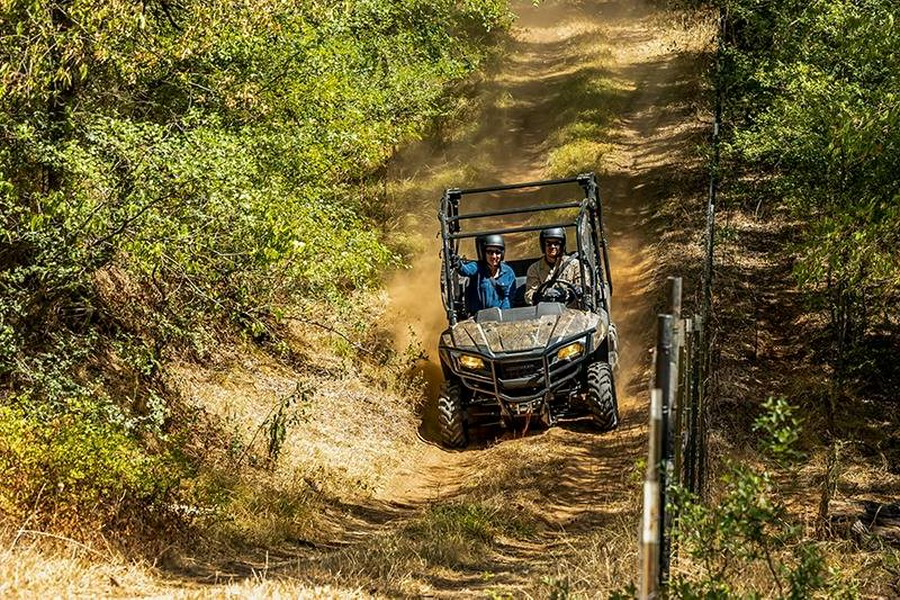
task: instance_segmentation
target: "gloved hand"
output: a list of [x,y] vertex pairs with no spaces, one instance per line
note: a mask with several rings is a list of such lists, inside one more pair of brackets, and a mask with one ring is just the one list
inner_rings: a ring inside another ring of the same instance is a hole
[[563,302],[566,296],[565,292],[557,288],[553,287],[550,287],[543,291],[542,296],[543,300],[547,302]]
[[460,256],[452,252],[449,257],[449,263],[452,270],[458,270],[462,262]]
[[583,297],[584,293],[583,289],[581,285],[574,285],[573,288],[575,296],[573,299],[579,299]]

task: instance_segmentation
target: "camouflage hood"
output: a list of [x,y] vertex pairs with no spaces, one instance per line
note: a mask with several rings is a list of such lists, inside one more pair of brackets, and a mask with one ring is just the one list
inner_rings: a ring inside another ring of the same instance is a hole
[[[523,352],[541,350],[582,333],[593,333],[596,344],[607,334],[607,320],[601,315],[574,309],[566,309],[557,314],[536,315],[534,309],[522,309],[504,310],[504,318],[500,320],[482,318],[466,320],[457,324],[442,335],[441,345],[458,350],[469,350],[488,355],[513,352]],[[530,318],[514,318],[520,316],[513,311],[524,311],[531,310]],[[506,316],[514,317],[507,321]]]

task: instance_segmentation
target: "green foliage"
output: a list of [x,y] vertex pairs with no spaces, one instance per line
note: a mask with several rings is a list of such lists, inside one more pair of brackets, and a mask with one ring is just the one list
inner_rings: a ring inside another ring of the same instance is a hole
[[568,579],[560,579],[544,576],[540,582],[549,589],[548,600],[568,600],[571,596],[571,586]]
[[298,383],[294,391],[278,401],[277,405],[264,423],[267,440],[267,457],[271,463],[276,463],[286,440],[289,428],[302,422],[307,419],[307,412],[309,408],[310,390]]
[[[676,490],[677,523],[675,536],[681,557],[690,557],[692,568],[674,576],[669,589],[673,597],[691,599],[761,598],[764,594],[790,600],[817,597],[854,597],[853,591],[847,588],[827,566],[823,554],[813,542],[803,539],[801,526],[791,522],[783,502],[774,474],[766,469],[755,469],[745,464],[731,463],[723,477],[721,495],[709,505],[682,489]],[[794,416],[794,408],[783,399],[771,399],[765,403],[766,411],[754,424],[754,429],[763,433],[762,451],[770,457],[779,460],[799,456],[794,446],[798,436],[799,421]]]
[[486,542],[492,541],[499,530],[495,524],[495,512],[482,504],[465,503],[437,505],[431,509],[426,517],[420,522],[411,526],[416,533],[423,533],[435,534],[439,536],[456,535],[475,541]]
[[772,458],[781,463],[801,458],[802,454],[796,447],[800,435],[801,419],[795,415],[796,408],[783,397],[770,397],[761,405],[765,412],[754,422],[753,430],[762,434],[762,449]]
[[892,0],[830,0],[800,1],[721,0],[728,14],[725,62],[726,114],[733,127],[731,154],[752,171],[768,175],[760,192],[764,197],[782,200],[808,225],[799,246],[795,273],[817,306],[828,309],[840,355],[872,329],[896,316],[896,299],[900,290],[900,187],[896,174],[900,164],[900,54],[900,6]]
[[[272,339],[280,315],[300,298],[341,305],[356,291],[373,286],[398,258],[371,215],[373,179],[398,145],[420,136],[431,121],[447,111],[449,86],[476,69],[493,32],[509,24],[505,0],[350,0],[329,4],[311,0],[183,1],[11,0],[0,5],[0,297],[0,393],[31,398],[28,411],[17,416],[22,427],[9,430],[8,448],[20,448],[13,435],[41,437],[49,413],[77,440],[90,444],[95,431],[124,436],[123,449],[166,442],[169,409],[160,370],[171,348],[202,351],[223,328],[238,328],[257,340]],[[285,423],[272,421],[269,441],[270,455],[277,457]],[[76,397],[107,411],[89,418],[70,405]],[[123,470],[144,468],[119,456]]]
[[168,457],[149,455],[140,444],[121,427],[111,423],[108,415],[100,411],[92,399],[70,398],[68,412],[58,415],[45,415],[29,398],[20,398],[0,405],[0,509],[36,523],[73,519],[68,525],[75,525],[75,516],[83,528],[130,516],[129,509],[141,509],[162,499],[177,479],[177,462]]
[[[222,3],[147,4],[108,3],[98,11],[91,2],[9,4],[4,21],[4,107],[0,127],[9,149],[0,156],[7,261],[18,281],[7,282],[28,306],[39,293],[61,296],[89,286],[85,276],[116,260],[136,279],[154,286],[171,311],[224,309],[229,316],[299,294],[329,297],[372,282],[393,257],[373,225],[358,213],[364,201],[349,182],[367,177],[390,155],[395,145],[417,135],[440,110],[445,84],[478,64],[478,39],[507,19],[503,2],[348,2],[339,9],[324,9],[316,3],[259,2],[237,11]],[[5,315],[12,329],[35,313],[24,308]],[[32,272],[44,280],[38,291],[23,285]]]
[[609,595],[610,600],[629,600],[638,596],[638,592],[636,586],[633,582],[629,582],[624,588],[613,590]]

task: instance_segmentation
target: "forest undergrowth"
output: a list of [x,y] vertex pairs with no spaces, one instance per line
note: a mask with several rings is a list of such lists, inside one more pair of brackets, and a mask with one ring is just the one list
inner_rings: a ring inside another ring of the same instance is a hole
[[[805,543],[809,555],[787,560],[796,566],[819,559],[846,582],[842,590],[818,591],[823,596],[894,597],[899,591],[897,525],[892,519],[900,494],[895,389],[898,382],[895,362],[884,358],[900,349],[897,306],[900,269],[895,249],[900,223],[900,190],[894,175],[900,159],[900,115],[894,100],[900,92],[900,66],[892,49],[900,40],[895,22],[900,15],[894,2],[825,0],[810,3],[727,0],[712,3],[720,10],[719,70],[709,74],[721,91],[722,161],[714,166],[721,185],[718,207],[714,283],[714,373],[710,449],[715,497],[724,501],[735,492],[734,464],[751,464],[772,480],[758,484],[783,511],[769,525],[791,527],[795,533],[771,547],[793,553]],[[762,457],[755,422],[775,402],[785,402],[797,412],[789,435],[801,461],[775,462]],[[775,570],[761,569],[759,590],[768,589],[773,598],[791,595]],[[748,593],[744,574],[733,576],[721,590],[740,598]]]
[[[416,596],[433,591],[418,575],[429,569],[433,582],[468,574],[467,584],[489,586],[497,547],[514,548],[516,557],[558,556],[558,571],[529,588],[559,599],[611,588],[634,570],[622,551],[635,540],[581,536],[578,554],[533,545],[555,522],[542,518],[543,497],[556,491],[510,466],[486,471],[448,500],[417,511],[374,500],[403,460],[415,460],[421,350],[413,334],[405,354],[390,342],[398,332],[379,328],[387,307],[381,277],[422,249],[388,199],[384,167],[397,150],[441,127],[452,130],[475,73],[490,60],[512,19],[506,1],[246,2],[104,2],[41,0],[6,2],[0,10],[0,517],[0,590],[41,589],[62,576],[72,594],[97,584],[114,594],[123,578],[150,593],[175,593],[131,558],[178,575],[180,586],[234,579],[238,595],[273,572],[271,594],[295,592],[290,578],[301,572],[312,597]],[[892,597],[900,594],[897,524],[889,522],[900,496],[900,432],[897,421],[900,194],[900,62],[900,14],[893,0],[723,0],[711,3],[682,0],[680,19],[722,8],[721,72],[708,74],[723,91],[722,191],[716,242],[714,400],[710,414],[711,504],[693,504],[684,550],[673,593],[682,597],[787,597],[796,589],[849,596]],[[601,64],[572,86],[579,121],[544,144],[552,174],[603,166],[611,147],[604,138],[615,115],[589,102],[623,100]],[[706,184],[697,160],[665,180],[670,201],[650,218],[680,224],[661,233],[657,256],[699,290],[703,214],[684,200]],[[505,465],[522,456],[551,470],[565,464],[561,449],[545,439],[499,450]],[[630,530],[638,496],[623,494],[610,501],[603,532]],[[760,424],[775,410],[786,420],[772,430],[793,453],[787,462],[757,446]],[[353,544],[395,518],[402,526]],[[47,567],[46,547],[72,556]],[[616,464],[628,486],[634,465]],[[300,441],[289,433],[301,424],[307,433]]]
[[[11,538],[18,540],[47,531],[82,540],[127,540],[225,530],[224,539],[302,537],[317,530],[309,509],[329,493],[328,477],[344,477],[363,488],[373,485],[350,460],[328,473],[300,473],[274,468],[285,453],[285,433],[292,425],[341,406],[311,406],[311,398],[337,379],[361,387],[360,380],[392,400],[380,404],[364,392],[374,420],[389,413],[412,417],[416,408],[390,391],[405,385],[408,362],[372,325],[383,304],[378,288],[385,269],[400,263],[404,244],[387,237],[381,169],[398,147],[420,137],[455,108],[455,88],[480,66],[512,18],[504,1],[430,2],[248,2],[105,2],[50,0],[4,3],[0,15],[0,332],[0,514]],[[190,400],[189,388],[203,372],[226,372],[225,366],[246,355],[246,371],[267,362],[252,356],[265,355],[306,375],[298,381],[278,372],[262,380],[261,397],[241,400],[225,394],[209,406]]]

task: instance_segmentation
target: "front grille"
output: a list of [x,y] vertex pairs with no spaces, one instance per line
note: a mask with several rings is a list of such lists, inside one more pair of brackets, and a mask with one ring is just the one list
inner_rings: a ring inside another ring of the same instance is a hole
[[525,362],[511,363],[502,364],[500,371],[500,375],[502,379],[517,379],[534,376],[540,373],[543,369],[543,360],[534,360]]

